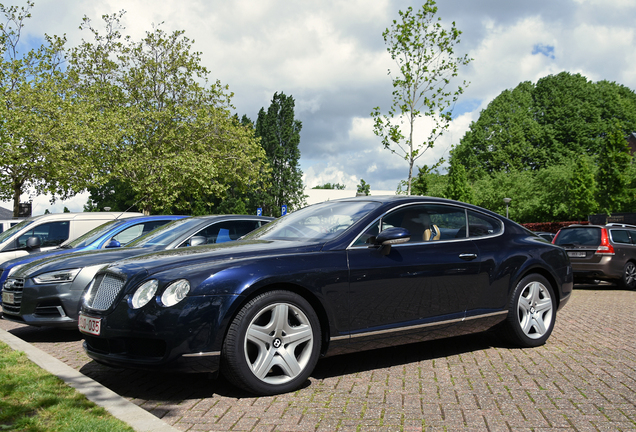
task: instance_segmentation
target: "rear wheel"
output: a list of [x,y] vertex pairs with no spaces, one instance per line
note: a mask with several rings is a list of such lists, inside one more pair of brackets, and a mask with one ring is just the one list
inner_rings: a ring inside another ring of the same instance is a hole
[[260,395],[269,395],[293,391],[305,382],[315,367],[320,351],[321,334],[319,321],[315,312],[311,306],[303,297],[289,291],[270,291],[256,297],[245,305],[237,315],[230,326],[223,347],[223,373],[231,382],[244,389]]
[[532,274],[525,277],[520,281],[515,289],[509,305],[508,316],[504,324],[504,332],[508,339],[515,344],[525,347],[534,347],[542,345],[549,337],[554,327],[556,316],[556,301],[553,289],[547,279],[537,274]]
[[636,289],[636,266],[633,262],[629,262],[625,264],[621,280],[621,287],[632,290]]

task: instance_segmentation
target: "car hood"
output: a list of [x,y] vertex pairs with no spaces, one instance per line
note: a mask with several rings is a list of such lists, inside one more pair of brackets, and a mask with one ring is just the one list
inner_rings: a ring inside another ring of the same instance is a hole
[[293,254],[294,255],[319,251],[325,243],[313,243],[275,240],[239,240],[232,242],[168,250],[141,255],[113,263],[108,267],[109,271],[130,276],[142,272],[148,275],[178,267],[183,267],[211,262],[219,263],[231,260],[235,262],[240,259],[270,257]]
[[34,275],[52,271],[67,269],[80,268],[103,264],[103,265],[126,258],[151,252],[154,248],[148,247],[143,248],[122,248],[103,250],[81,251],[55,256],[47,256],[36,260],[27,264],[16,271],[12,277],[23,278],[30,277]]
[[69,249],[57,248],[51,250],[32,253],[28,255],[24,255],[7,261],[1,264],[0,263],[0,267],[4,269],[8,269],[13,267],[16,265],[24,264],[36,261],[42,259],[46,259],[60,255],[64,255],[82,250],[80,249]]

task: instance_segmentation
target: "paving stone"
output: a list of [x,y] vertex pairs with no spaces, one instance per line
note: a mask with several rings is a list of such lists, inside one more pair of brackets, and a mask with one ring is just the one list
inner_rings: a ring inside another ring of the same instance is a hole
[[636,339],[633,335],[636,316],[636,292],[620,290],[613,286],[600,285],[593,287],[576,287],[569,304],[558,313],[554,333],[544,346],[533,349],[519,349],[502,342],[491,332],[322,359],[305,387],[295,392],[272,397],[256,397],[235,388],[222,378],[215,380],[204,374],[186,375],[110,368],[93,362],[84,354],[80,333],[25,326],[0,319],[0,328],[8,331],[50,354],[183,431],[357,431],[435,431],[439,430],[496,432],[557,430],[582,432],[636,430]]

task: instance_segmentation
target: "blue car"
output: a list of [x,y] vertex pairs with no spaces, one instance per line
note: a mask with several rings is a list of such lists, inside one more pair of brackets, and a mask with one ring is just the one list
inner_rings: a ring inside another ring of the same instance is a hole
[[0,264],[0,290],[9,275],[20,267],[31,262],[48,257],[75,252],[115,248],[125,245],[137,238],[171,221],[188,217],[180,215],[159,215],[151,216],[132,217],[110,221],[99,226],[74,240],[64,243],[55,249],[31,254],[13,259]]

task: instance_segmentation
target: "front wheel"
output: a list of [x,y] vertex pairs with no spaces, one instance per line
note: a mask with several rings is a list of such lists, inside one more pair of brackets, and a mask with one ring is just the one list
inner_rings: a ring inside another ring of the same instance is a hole
[[632,290],[636,289],[636,265],[630,261],[625,264],[621,280],[621,287]]
[[554,327],[556,316],[556,301],[553,289],[548,281],[542,275],[532,274],[523,278],[516,286],[509,305],[508,316],[504,324],[505,335],[514,343],[523,347],[534,347],[542,345],[549,337]]
[[293,391],[305,382],[313,370],[319,357],[321,337],[320,324],[316,314],[311,305],[302,297],[290,291],[270,291],[255,297],[242,308],[231,323],[223,347],[223,373],[234,384],[250,392],[261,395],[269,395]]

